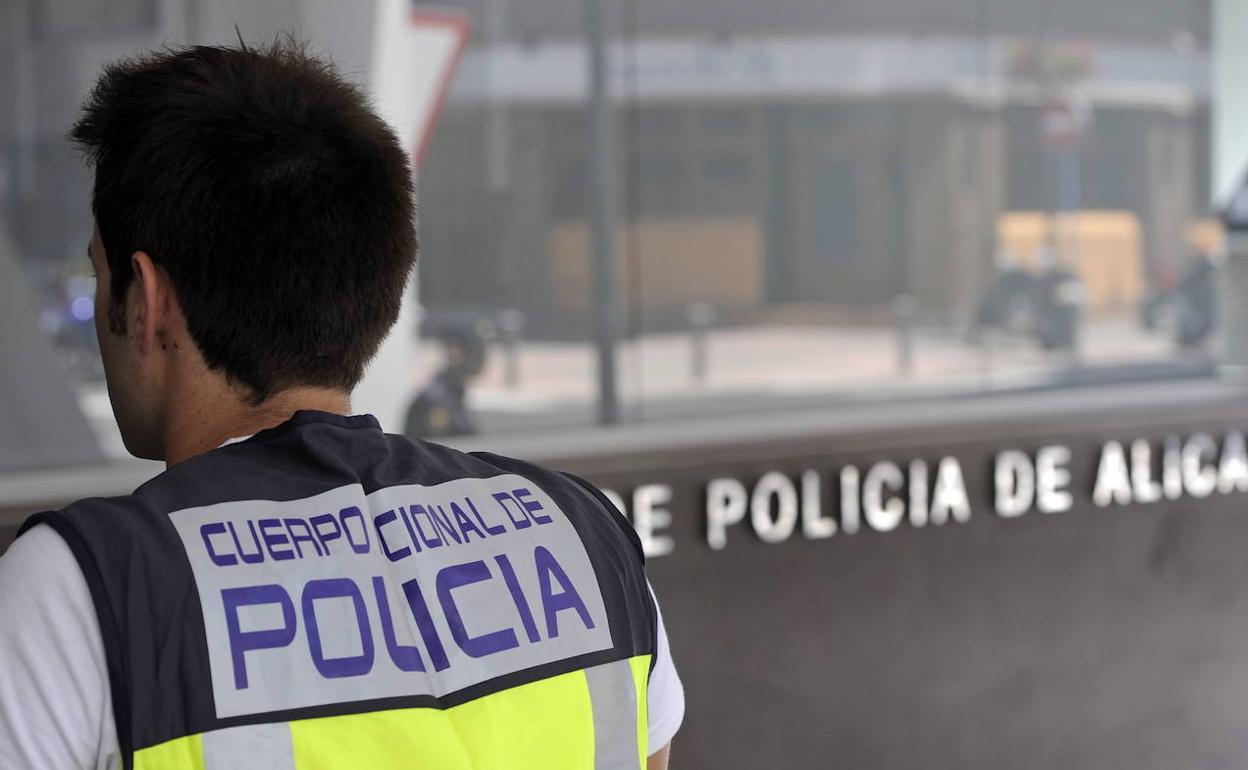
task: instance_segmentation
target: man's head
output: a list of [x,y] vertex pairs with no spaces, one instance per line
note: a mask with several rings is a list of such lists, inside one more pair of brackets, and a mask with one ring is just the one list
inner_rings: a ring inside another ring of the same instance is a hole
[[111,400],[128,449],[139,456],[163,458],[161,430],[171,411],[205,406],[169,402],[173,379],[186,379],[189,359],[199,364],[203,377],[221,378],[242,400],[255,406],[286,390],[303,386],[350,391],[396,318],[416,250],[413,192],[407,160],[392,131],[371,111],[362,93],[293,42],[263,47],[196,47],[165,51],[108,66],[95,86],[71,135],[94,167],[92,260],[98,272],[97,323]]

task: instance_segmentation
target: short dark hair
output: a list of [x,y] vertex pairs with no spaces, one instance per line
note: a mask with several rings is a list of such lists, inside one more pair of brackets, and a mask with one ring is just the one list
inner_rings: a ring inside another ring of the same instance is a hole
[[209,367],[249,389],[254,404],[295,385],[353,388],[397,317],[405,284],[417,252],[413,185],[407,158],[391,129],[372,111],[364,94],[340,76],[332,64],[310,56],[303,45],[287,38],[262,46],[201,46],[167,49],[108,65],[92,90],[71,136],[94,168],[93,212],[107,256],[115,314],[108,321],[115,332],[125,332],[124,297],[132,278],[131,254],[143,250],[169,273],[192,337]]

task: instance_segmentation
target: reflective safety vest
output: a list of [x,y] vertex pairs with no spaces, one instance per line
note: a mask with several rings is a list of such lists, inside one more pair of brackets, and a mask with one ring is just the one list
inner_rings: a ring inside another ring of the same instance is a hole
[[631,527],[601,493],[580,479],[503,457],[471,454],[383,433],[374,418],[300,412],[283,425],[174,466],[127,497],[86,500],[32,517],[24,527],[46,522],[68,542],[90,587],[102,632],[119,742],[127,770],[191,770],[383,768],[562,770],[644,768],[648,752],[646,694],[655,645],[655,610],[645,580],[640,544]]

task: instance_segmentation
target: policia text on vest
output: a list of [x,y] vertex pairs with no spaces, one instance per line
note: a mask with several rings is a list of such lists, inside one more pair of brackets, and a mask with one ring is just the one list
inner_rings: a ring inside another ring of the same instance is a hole
[[[415,687],[438,696],[477,684],[495,675],[494,658],[513,671],[611,647],[601,596],[589,559],[568,519],[540,489],[516,475],[487,479],[466,479],[429,487],[412,485],[381,490],[369,498],[370,517],[354,504],[362,490],[350,487],[290,503],[233,503],[181,511],[172,516],[195,571],[209,637],[218,713],[225,716],[302,707],[348,699],[405,695]],[[281,650],[286,678],[248,677],[248,660],[262,650]],[[418,638],[410,645],[396,630],[415,626]],[[443,636],[433,618],[440,614],[450,634]],[[411,677],[413,671],[437,676]],[[381,639],[370,629],[379,624]],[[329,577],[325,563],[335,564]]]

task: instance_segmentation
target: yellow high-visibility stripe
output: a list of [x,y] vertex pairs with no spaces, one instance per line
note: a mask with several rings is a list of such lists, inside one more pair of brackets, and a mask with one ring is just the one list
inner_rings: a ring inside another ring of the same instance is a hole
[[448,709],[413,708],[297,721],[291,724],[296,770],[335,770],[347,766],[378,770],[420,768],[443,770],[480,770],[498,768],[513,770],[587,770],[593,767],[594,740],[589,692],[583,673],[577,671],[491,694]]
[[136,752],[134,756],[134,770],[206,770],[204,763],[201,735],[196,734],[168,741]]
[[[633,679],[636,691],[638,744],[640,756],[640,766],[642,770],[646,768],[649,754],[648,739],[648,680],[652,655],[643,655],[634,657],[629,660],[633,675]],[[663,747],[653,747],[657,750]]]
[[[589,686],[583,669],[487,695],[448,709],[409,708],[300,720],[289,723],[295,770],[339,770],[343,768],[455,770],[592,770],[595,766],[595,734]],[[135,752],[134,770],[234,770],[206,766],[201,735],[190,735]],[[644,770],[647,756],[647,688],[650,660],[649,654],[628,660],[636,690],[639,767]]]

